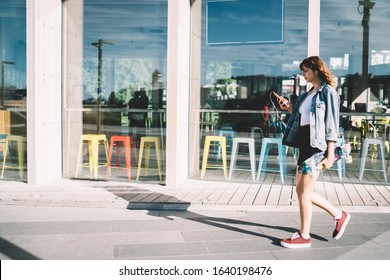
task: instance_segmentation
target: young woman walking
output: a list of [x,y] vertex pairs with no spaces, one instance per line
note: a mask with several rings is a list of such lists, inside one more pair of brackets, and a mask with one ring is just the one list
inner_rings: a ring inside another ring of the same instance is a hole
[[334,218],[336,225],[335,229],[333,233],[333,238],[338,239],[342,236],[347,225],[350,219],[350,214],[337,208],[333,205],[324,197],[314,192],[314,186],[320,171],[316,171],[311,174],[303,167],[303,162],[314,154],[323,151],[332,151],[325,154],[325,157],[319,165],[323,170],[328,169],[333,165],[335,144],[338,140],[339,116],[340,107],[339,102],[339,95],[334,88],[334,83],[332,75],[321,58],[317,56],[312,56],[305,59],[301,62],[300,67],[303,76],[307,82],[313,85],[311,89],[300,96],[294,106],[288,102],[285,98],[278,96],[278,102],[282,110],[288,110],[291,114],[283,138],[284,143],[291,146],[299,148],[299,155],[296,172],[296,190],[299,202],[300,218],[301,223],[299,232],[294,233],[292,237],[281,241],[281,245],[287,248],[307,248],[311,246],[310,229],[312,217],[312,206],[315,205],[321,208],[327,212]]

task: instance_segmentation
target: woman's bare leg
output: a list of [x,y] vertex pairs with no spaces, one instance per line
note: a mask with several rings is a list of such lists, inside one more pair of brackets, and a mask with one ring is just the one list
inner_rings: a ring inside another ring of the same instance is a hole
[[329,213],[333,218],[335,218],[340,214],[340,210],[338,209],[325,198],[319,194],[313,192],[311,198],[312,196],[312,203],[317,206]]
[[314,185],[318,175],[314,176],[307,174],[299,174],[297,170],[296,178],[297,178],[296,188],[296,192],[298,197],[301,223],[300,230],[301,235],[306,238],[310,236],[310,228],[312,216],[312,194],[314,189]]
[[296,174],[297,182],[296,186],[296,190],[299,202],[299,206],[301,223],[300,232],[304,237],[308,237],[310,234],[310,229],[312,217],[312,204],[316,205],[330,214],[334,219],[340,214],[340,210],[334,206],[324,197],[314,192],[315,183],[320,173],[314,174],[299,174],[297,170]]

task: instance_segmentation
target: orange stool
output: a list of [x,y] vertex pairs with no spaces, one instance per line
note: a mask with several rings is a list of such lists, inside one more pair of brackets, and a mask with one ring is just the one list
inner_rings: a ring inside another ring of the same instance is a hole
[[[131,144],[132,142],[136,150],[135,140],[134,138],[130,136],[114,135],[115,136],[111,136],[109,152],[108,157],[107,170],[107,174],[108,176],[111,172],[111,164],[113,149],[115,142],[122,142],[124,147],[125,153],[126,166],[127,174],[129,181],[131,178]],[[120,166],[120,164],[121,146],[117,145],[116,150],[116,166]]]

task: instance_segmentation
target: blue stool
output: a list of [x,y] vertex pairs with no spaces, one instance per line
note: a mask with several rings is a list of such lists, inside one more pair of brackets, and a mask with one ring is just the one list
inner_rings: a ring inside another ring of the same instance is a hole
[[[260,176],[263,170],[266,170],[267,159],[269,151],[269,146],[273,144],[277,145],[278,147],[279,163],[279,169],[282,183],[284,184],[284,179],[286,172],[286,154],[285,147],[282,143],[282,138],[263,138],[258,167],[258,172],[256,181],[258,182],[260,178]],[[267,170],[270,171],[270,169]]]
[[282,121],[274,121],[276,122],[271,122],[271,123],[270,127],[274,127],[274,130],[273,135],[275,139],[277,136],[277,134],[283,134],[284,129],[283,126]]
[[[0,153],[2,157],[3,160],[6,153],[10,154],[10,148],[7,144],[7,140],[8,134],[0,134],[0,149],[2,145],[3,146],[3,150],[0,150]],[[9,156],[10,162],[12,165],[12,158],[13,157]],[[6,151],[7,148],[7,153]]]
[[[235,136],[235,132],[233,127],[229,126],[222,126],[220,130],[219,131],[219,136],[223,136],[226,137],[226,146],[230,148],[230,150],[231,152],[233,139]],[[218,150],[218,156],[217,160],[219,160],[221,155],[221,146],[217,146]]]
[[[343,176],[347,175],[346,174],[345,161],[343,158],[336,162],[337,164],[337,169],[338,175],[340,180],[342,180]],[[343,137],[342,137],[340,138],[339,138],[337,143],[336,146],[343,146],[345,142]],[[337,170],[334,168],[330,168],[330,170]]]

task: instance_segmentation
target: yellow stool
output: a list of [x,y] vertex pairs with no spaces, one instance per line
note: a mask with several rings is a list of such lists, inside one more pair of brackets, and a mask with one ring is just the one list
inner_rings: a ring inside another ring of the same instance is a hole
[[104,146],[106,158],[106,162],[107,162],[108,156],[108,147],[106,135],[102,134],[83,134],[80,141],[79,152],[77,160],[77,164],[75,176],[76,177],[78,176],[79,166],[81,160],[81,165],[83,165],[82,158],[82,149],[84,142],[87,142],[88,146],[89,156],[89,163],[90,173],[94,172],[94,176],[96,180],[98,174],[98,170],[99,144],[101,144]]
[[[224,136],[206,136],[204,146],[203,157],[202,168],[201,177],[202,179],[205,173],[206,169],[207,168],[211,168],[224,169],[224,174],[226,180],[227,178],[227,170],[226,149],[226,137]],[[222,147],[222,165],[218,164],[208,164],[208,157],[209,153],[210,145],[218,145],[221,149]],[[218,142],[216,143],[210,144],[212,143],[210,142]]]
[[144,147],[145,149],[145,162],[146,176],[148,173],[149,168],[150,152],[151,144],[154,143],[156,152],[158,171],[160,180],[162,181],[163,172],[162,169],[162,148],[161,141],[160,137],[146,136],[142,137],[141,138],[139,155],[138,164],[137,176],[136,180],[138,181],[140,176],[143,153]]
[[6,161],[7,155],[9,152],[9,145],[12,141],[16,142],[17,146],[17,152],[18,162],[19,174],[21,179],[23,178],[24,160],[24,156],[26,144],[27,142],[27,138],[23,136],[10,135],[6,138],[3,162],[1,177],[2,178],[3,178],[4,172],[6,165]]

